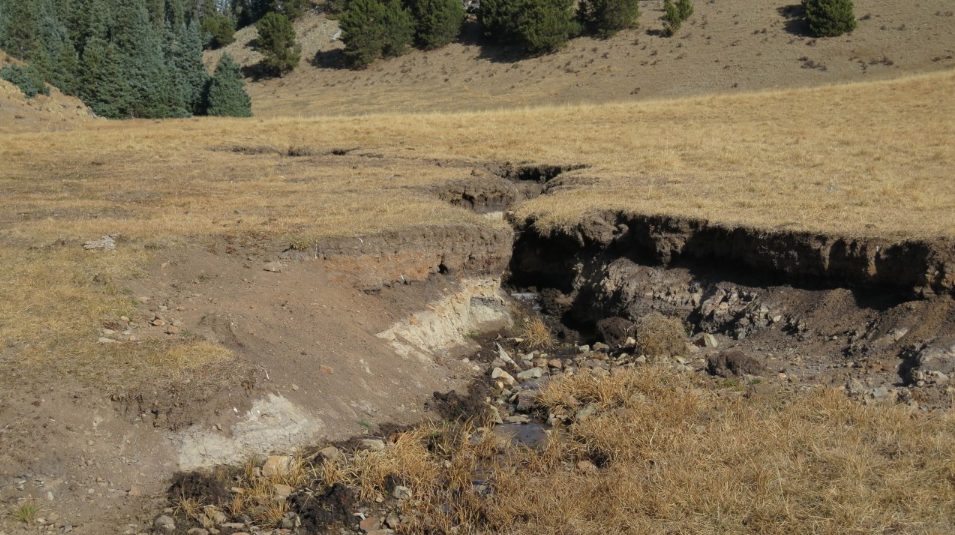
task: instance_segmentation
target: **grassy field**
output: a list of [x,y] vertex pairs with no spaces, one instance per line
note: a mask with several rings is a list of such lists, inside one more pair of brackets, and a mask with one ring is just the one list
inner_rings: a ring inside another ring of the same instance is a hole
[[[342,65],[342,43],[330,39],[338,29],[337,22],[322,15],[309,15],[295,24],[303,58],[296,70],[281,79],[263,79],[249,86],[256,114],[272,117],[402,112],[411,113],[493,110],[527,106],[593,104],[744,92],[890,79],[955,67],[955,17],[949,0],[923,0],[917,4],[890,0],[855,0],[855,14],[860,20],[851,35],[824,39],[811,39],[801,25],[798,2],[762,2],[751,0],[696,1],[694,14],[673,39],[660,36],[662,1],[641,1],[639,27],[606,39],[584,37],[572,40],[564,50],[542,57],[526,58],[517,49],[486,44],[476,20],[467,24],[461,41],[432,52],[414,51],[403,57],[377,63],[359,72]],[[261,57],[251,44],[256,33],[249,27],[238,32],[236,42],[225,49],[252,73]],[[213,66],[220,52],[212,51],[207,62]]]
[[[412,497],[394,505],[403,517],[398,533],[549,533],[573,535],[638,533],[753,534],[948,533],[955,528],[955,471],[952,464],[955,427],[951,412],[927,417],[893,405],[864,406],[837,392],[823,390],[788,396],[745,394],[750,387],[737,385],[714,389],[695,383],[694,378],[651,366],[598,378],[587,373],[551,382],[542,391],[539,405],[543,412],[572,415],[589,403],[594,409],[592,416],[575,418],[539,449],[510,446],[486,428],[450,423],[426,425],[395,437],[383,451],[362,451],[309,465],[300,461],[288,473],[263,477],[248,467],[232,502],[215,504],[235,515],[250,513],[266,526],[282,518],[288,504],[274,502],[273,482],[321,492],[340,482],[356,489],[369,504],[389,493],[395,481],[412,489]],[[201,517],[201,503],[180,502],[185,510]]]
[[[536,215],[543,226],[573,223],[592,210],[612,209],[703,218],[716,223],[853,235],[904,237],[955,236],[955,186],[950,177],[955,158],[955,73],[947,72],[893,81],[763,93],[626,104],[524,109],[498,112],[291,119],[143,121],[78,123],[69,133],[39,131],[3,134],[0,144],[0,256],[8,267],[0,275],[0,336],[20,360],[53,361],[70,371],[73,360],[88,368],[91,379],[119,370],[120,350],[114,360],[93,358],[104,351],[95,344],[97,329],[133,306],[120,281],[143,272],[154,251],[226,236],[251,236],[279,247],[334,235],[358,235],[412,226],[454,223],[481,225],[499,224],[439,201],[429,188],[454,180],[470,178],[472,168],[491,161],[589,165],[568,175],[565,188],[520,206],[518,215]],[[79,245],[106,234],[120,235],[123,246],[107,260],[82,252]],[[147,370],[184,348],[150,347],[149,358],[135,360]],[[341,157],[328,152],[340,148],[357,149]],[[204,349],[195,360],[206,362]]]

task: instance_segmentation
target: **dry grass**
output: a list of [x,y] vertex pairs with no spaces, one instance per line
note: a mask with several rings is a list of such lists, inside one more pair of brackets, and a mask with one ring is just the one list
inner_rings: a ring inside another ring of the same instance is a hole
[[521,335],[523,339],[522,345],[526,348],[531,349],[541,349],[549,347],[553,344],[553,338],[549,328],[540,317],[534,317],[526,320]]
[[[97,378],[114,378],[120,383],[144,378],[170,361],[184,363],[168,346],[106,347],[95,344],[97,328],[129,310],[133,303],[122,291],[125,279],[143,274],[155,250],[228,237],[257,245],[309,244],[331,235],[359,235],[424,225],[502,225],[439,201],[431,191],[447,181],[472,179],[471,169],[490,161],[590,165],[563,178],[565,186],[519,207],[517,217],[534,217],[541,228],[574,223],[595,211],[607,209],[703,218],[720,223],[764,228],[896,237],[955,236],[955,188],[950,171],[955,162],[955,74],[948,72],[889,82],[671,101],[443,115],[383,115],[347,118],[101,122],[79,125],[71,132],[28,132],[0,134],[0,279],[0,330],[4,364]],[[82,242],[105,234],[121,235],[119,251],[106,254],[81,251]],[[226,357],[198,347],[181,350],[202,362]],[[220,149],[264,147],[274,148],[256,155]],[[344,156],[331,155],[332,148],[361,148]]]
[[637,321],[635,337],[637,349],[641,354],[653,359],[682,355],[686,352],[687,335],[683,325],[678,318],[669,318],[657,312],[651,312]]
[[955,420],[952,413],[918,414],[899,406],[865,406],[849,400],[840,392],[821,390],[782,398],[702,389],[685,377],[653,366],[597,378],[586,373],[549,384],[541,399],[546,411],[573,413],[579,405],[593,403],[597,414],[557,432],[543,451],[506,447],[481,430],[449,426],[424,427],[402,436],[384,452],[361,452],[351,461],[335,461],[330,483],[344,481],[359,488],[365,500],[384,494],[388,475],[413,489],[413,498],[404,502],[402,512],[410,519],[400,533],[420,533],[430,529],[462,533],[522,533],[589,534],[624,533],[827,533],[950,533],[955,527]]

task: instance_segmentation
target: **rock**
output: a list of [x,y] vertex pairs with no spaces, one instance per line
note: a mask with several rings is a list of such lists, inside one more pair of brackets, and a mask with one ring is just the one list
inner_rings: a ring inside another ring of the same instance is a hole
[[499,425],[504,423],[501,417],[500,412],[497,407],[493,406],[489,406],[488,411],[490,415],[490,418],[492,422]]
[[54,495],[52,491],[47,491],[46,496],[47,501],[51,501],[50,502],[54,501]]
[[290,495],[294,492],[294,488],[288,485],[280,484],[273,484],[273,491],[275,496],[279,501],[283,501]]
[[609,345],[602,343],[598,342],[593,345],[592,350],[596,352],[606,351],[610,349]]
[[155,519],[153,524],[159,531],[164,532],[171,532],[175,531],[176,527],[173,518],[167,515],[160,515]]
[[282,272],[282,268],[285,266],[280,262],[270,262],[265,264],[263,268],[266,272],[278,273]]
[[394,512],[390,512],[386,518],[385,523],[389,528],[396,529],[400,524],[400,519],[398,515]]
[[516,410],[519,412],[528,412],[534,408],[538,398],[538,393],[531,391],[521,391],[517,396]]
[[698,336],[694,343],[698,347],[714,348],[718,346],[718,342],[716,338],[711,334],[707,333],[703,333]]
[[179,334],[180,332],[180,327],[174,326],[175,325],[170,325],[165,329],[166,334],[172,335]]
[[627,345],[627,341],[630,340],[635,331],[635,324],[627,319],[620,317],[612,317],[599,320],[596,325],[597,332],[602,341],[611,347],[621,347]]
[[208,535],[209,531],[205,529],[201,528],[193,527],[195,528],[192,528],[187,531],[187,535]]
[[559,359],[552,359],[547,362],[548,366],[552,367],[553,368],[559,369],[563,368],[563,361]]
[[880,401],[888,398],[890,394],[890,390],[886,386],[881,386],[872,390],[872,397],[876,400]]
[[575,419],[580,422],[585,421],[593,416],[598,412],[598,408],[596,404],[592,403],[589,403],[575,413]]
[[99,249],[109,251],[115,250],[115,239],[113,235],[104,235],[98,240],[87,241],[83,245],[84,250],[95,250]]
[[295,529],[301,526],[301,520],[298,514],[292,511],[288,511],[283,517],[281,521],[281,528],[283,529],[290,530]]
[[492,370],[491,377],[493,379],[498,379],[509,386],[515,385],[517,381],[509,373],[498,367]]
[[380,439],[365,439],[361,440],[363,447],[369,450],[376,451],[383,451],[386,447],[384,441]]
[[321,456],[325,459],[332,460],[338,458],[341,454],[340,450],[333,446],[329,446],[324,448],[319,452]]
[[266,477],[283,477],[289,473],[293,464],[293,459],[289,456],[269,456],[266,460],[262,467],[262,474]]
[[530,422],[530,418],[526,415],[520,414],[518,415],[511,415],[504,419],[506,423],[521,424],[525,424]]
[[591,461],[587,460],[582,460],[577,463],[577,468],[582,472],[586,474],[595,474],[598,470],[597,466],[592,463]]
[[845,388],[847,392],[852,395],[860,396],[866,394],[867,388],[861,383],[857,379],[852,379],[846,383]]
[[155,326],[160,327],[165,325],[165,321],[159,318],[155,318],[151,323],[151,325]]
[[108,344],[117,343],[117,341],[109,338],[104,337],[100,337],[99,339],[98,337],[98,343],[104,344]]
[[707,357],[707,369],[710,374],[728,378],[746,375],[761,375],[765,373],[765,367],[757,360],[737,350],[731,350]]
[[588,353],[592,350],[591,349],[589,345],[583,345],[578,347],[578,353],[583,354]]
[[392,493],[393,497],[398,500],[406,500],[411,498],[412,492],[410,488],[400,485],[395,487]]
[[131,486],[127,493],[128,496],[137,497],[142,495],[142,489],[138,486],[133,485],[135,486]]
[[364,519],[359,522],[359,527],[363,532],[367,533],[378,530],[381,526],[379,517],[375,514]]
[[505,362],[512,365],[517,366],[516,362],[510,357],[500,344],[495,343],[498,350],[498,357]]
[[517,375],[517,379],[522,380],[522,381],[527,380],[534,379],[542,377],[543,373],[542,369],[538,367],[535,367],[528,370],[521,372]]

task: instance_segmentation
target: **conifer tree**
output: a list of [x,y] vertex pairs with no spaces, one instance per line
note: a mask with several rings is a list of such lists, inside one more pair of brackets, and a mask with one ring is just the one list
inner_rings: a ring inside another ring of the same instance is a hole
[[128,85],[130,92],[129,108],[121,111],[122,115],[130,117],[159,118],[171,116],[178,94],[173,90],[164,60],[161,41],[150,21],[144,5],[138,0],[117,0],[113,42],[122,56],[122,75]]
[[610,37],[621,30],[635,26],[640,13],[638,0],[582,0],[578,7],[578,15],[582,22],[592,31],[604,37]]
[[518,28],[519,35],[524,43],[528,52],[532,54],[540,54],[553,52],[563,47],[571,36],[578,33],[579,29],[573,17],[572,9],[574,4],[574,0],[529,0],[524,3]]
[[399,0],[385,0],[383,16],[379,23],[383,31],[384,39],[382,50],[382,54],[387,57],[395,57],[405,54],[415,38],[414,21],[409,11],[403,7]]
[[71,40],[67,37],[60,49],[60,52],[54,64],[51,83],[66,95],[76,95],[79,89],[78,77],[80,72],[80,66],[79,57],[75,49]]
[[295,43],[296,35],[289,18],[284,15],[272,12],[265,15],[256,25],[258,32],[258,48],[264,57],[262,64],[268,72],[279,76],[283,76],[295,68],[300,60],[300,47]]
[[181,25],[177,32],[167,31],[166,48],[166,62],[170,72],[174,88],[179,94],[178,100],[188,114],[201,114],[203,110],[203,92],[209,80],[203,61],[201,40],[195,24]]
[[207,100],[208,104],[207,115],[214,116],[251,117],[251,100],[245,90],[240,68],[227,53],[223,55],[219,62],[214,75],[209,85]]
[[456,39],[459,35],[466,16],[465,8],[460,0],[409,0],[408,4],[413,18],[416,22],[416,36],[419,46],[425,49],[435,49],[447,45]]
[[93,36],[87,43],[81,60],[80,95],[84,102],[99,116],[111,118],[123,118],[131,107],[131,91],[124,77],[121,55],[115,45],[98,36]]
[[482,25],[485,36],[495,42],[500,43],[516,42],[520,39],[518,24],[524,4],[523,0],[481,0],[478,17]]
[[677,0],[676,6],[681,22],[684,22],[689,19],[692,15],[694,11],[694,7],[691,0]]
[[672,36],[680,29],[682,22],[679,9],[671,0],[664,0],[664,13],[663,17],[664,25],[664,34],[668,36]]
[[371,64],[381,55],[385,41],[384,30],[379,23],[384,17],[384,5],[378,0],[351,0],[349,7],[340,17],[339,24],[342,32],[341,39],[345,46],[344,54],[346,61],[354,67],[361,68]]
[[801,0],[804,8],[806,19],[810,32],[817,37],[835,37],[854,30],[858,26],[854,13],[854,8],[852,0]]

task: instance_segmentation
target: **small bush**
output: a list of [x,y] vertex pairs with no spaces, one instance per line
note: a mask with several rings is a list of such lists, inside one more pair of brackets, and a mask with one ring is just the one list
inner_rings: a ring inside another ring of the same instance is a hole
[[235,25],[229,17],[220,13],[216,13],[215,15],[207,17],[202,21],[201,32],[209,47],[216,49],[229,45],[235,41]]
[[692,16],[694,9],[693,5],[691,0],[677,0],[676,6],[681,22],[688,20],[690,16]]
[[539,54],[553,52],[564,46],[570,37],[578,33],[580,28],[574,17],[573,10],[574,0],[482,0],[479,17],[484,27],[485,35],[490,39],[499,43],[520,42],[530,54]]
[[664,13],[663,17],[664,25],[664,34],[668,36],[674,35],[680,28],[682,24],[682,20],[679,8],[670,0],[665,0],[664,5]]
[[402,6],[398,0],[390,0],[386,3],[376,0],[352,0],[347,11],[340,17],[341,38],[345,46],[345,58],[353,67],[360,68],[366,67],[383,55],[392,57],[404,54],[414,38],[414,21],[409,11]]
[[591,31],[608,38],[621,30],[636,26],[639,15],[639,0],[582,0],[578,7],[578,15],[583,24]]
[[640,353],[651,359],[655,359],[683,354],[686,350],[686,334],[681,322],[675,318],[668,318],[657,312],[651,312],[638,320],[636,327],[636,336],[637,348]]
[[295,68],[300,60],[300,48],[296,43],[296,34],[289,19],[284,15],[271,12],[258,21],[256,25],[258,32],[258,50],[264,55],[263,64],[269,72],[282,76]]
[[854,30],[857,25],[854,13],[854,8],[852,0],[802,0],[807,24],[811,33],[817,37],[835,37]]
[[466,16],[465,8],[460,0],[408,0],[408,6],[415,21],[417,42],[423,49],[434,49],[447,45],[456,39],[459,35]]
[[0,78],[17,86],[27,98],[32,98],[39,94],[49,96],[49,89],[45,84],[42,77],[32,66],[22,67],[18,65],[9,65],[0,69]]

